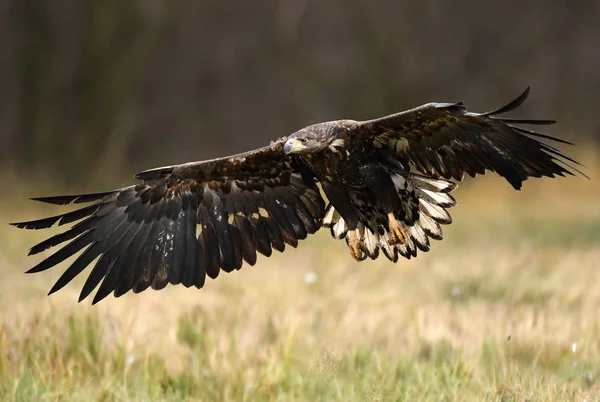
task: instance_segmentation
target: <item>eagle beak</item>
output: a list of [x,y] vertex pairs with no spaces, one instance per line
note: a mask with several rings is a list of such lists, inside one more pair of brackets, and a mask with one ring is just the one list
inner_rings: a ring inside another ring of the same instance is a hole
[[284,145],[283,150],[286,155],[292,153],[297,153],[306,148],[306,147],[302,142],[295,138],[290,138],[292,139],[288,139]]

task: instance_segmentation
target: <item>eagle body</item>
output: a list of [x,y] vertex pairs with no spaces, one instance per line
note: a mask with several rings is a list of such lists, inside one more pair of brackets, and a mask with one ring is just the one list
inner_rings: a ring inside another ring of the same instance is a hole
[[12,224],[20,228],[40,229],[74,222],[72,227],[33,246],[29,255],[62,245],[27,272],[42,272],[79,253],[52,288],[50,294],[60,289],[90,265],[94,265],[78,298],[82,300],[96,290],[93,304],[112,293],[117,297],[130,291],[140,292],[148,288],[161,289],[170,283],[202,288],[207,277],[216,278],[221,271],[229,272],[257,263],[258,255],[270,256],[274,250],[283,252],[287,246],[297,247],[299,241],[323,227],[328,228],[335,239],[345,239],[352,257],[357,260],[376,259],[382,253],[394,263],[401,256],[409,259],[429,250],[432,240],[442,240],[441,226],[453,222],[447,210],[457,204],[451,193],[466,173],[473,177],[488,170],[498,173],[517,190],[528,177],[553,177],[583,173],[574,166],[580,163],[541,139],[564,143],[568,142],[525,128],[520,125],[548,125],[555,121],[500,117],[521,105],[529,94],[529,89],[505,107],[486,113],[469,113],[461,103],[431,103],[406,111],[368,121],[340,120],[311,125],[259,149],[231,156],[152,169],[137,174],[138,184],[106,192],[67,196],[34,198],[39,201],[60,205],[87,203],[84,207],[52,217]]
[[[393,176],[409,170],[399,162],[394,165],[384,162],[381,149],[375,148],[368,136],[351,136],[357,132],[358,122],[345,120],[341,121],[322,123],[319,127],[312,126],[304,130],[312,130],[320,132],[320,136],[333,144],[317,152],[311,152],[299,155],[302,161],[308,166],[320,183],[324,184],[324,191],[334,206],[338,202],[338,209],[344,209],[342,202],[350,203],[355,209],[357,214],[368,212],[358,205],[371,205],[389,212],[401,207],[399,195],[393,184]],[[355,229],[359,221],[368,223],[369,219],[358,219],[350,229]],[[376,232],[376,227],[371,228]]]

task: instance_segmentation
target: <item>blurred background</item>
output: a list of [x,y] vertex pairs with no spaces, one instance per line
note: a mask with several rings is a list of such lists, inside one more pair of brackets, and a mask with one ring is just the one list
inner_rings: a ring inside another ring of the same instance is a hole
[[[600,400],[600,158],[600,1],[583,0],[477,1],[343,0],[203,0],[0,0],[0,390],[0,400],[249,400]],[[39,275],[22,274],[52,252],[26,259],[27,249],[57,231],[20,231],[5,224],[53,215],[66,208],[25,201],[27,197],[105,190],[131,184],[133,173],[158,166],[212,158],[256,148],[312,123],[343,118],[370,119],[431,102],[465,101],[471,110],[483,112],[504,105],[529,86],[532,96],[513,116],[559,120],[547,133],[575,142],[578,146],[558,145],[584,163],[591,181],[579,178],[530,180],[519,193],[495,175],[464,181],[455,193],[459,205],[451,210],[454,223],[444,229],[444,240],[412,260],[392,264],[383,258],[358,264],[350,258],[346,245],[322,231],[281,254],[259,258],[257,265],[208,281],[201,291],[180,286],[107,299],[95,306],[75,302],[90,269],[50,298],[45,295],[69,264],[65,263]]]
[[78,0],[1,0],[0,7],[0,167],[14,171],[24,179],[52,177],[69,185],[101,180],[113,182],[112,176],[157,166],[214,157],[258,147],[309,124],[339,118],[366,119],[388,114],[431,101],[464,101],[475,111],[484,111],[506,103],[531,84],[533,99],[519,111],[521,115],[560,120],[551,133],[583,144],[600,140],[600,2],[535,0],[522,2],[462,0],[453,2],[441,1],[274,0],[225,2],[181,0],[82,1]]

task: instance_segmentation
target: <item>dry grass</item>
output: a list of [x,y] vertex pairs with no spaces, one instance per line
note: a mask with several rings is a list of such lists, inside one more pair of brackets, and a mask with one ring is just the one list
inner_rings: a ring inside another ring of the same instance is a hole
[[[394,265],[383,259],[354,264],[343,243],[333,241],[325,231],[286,253],[259,260],[259,265],[209,281],[203,291],[173,287],[160,291],[107,299],[97,306],[75,303],[82,279],[49,298],[44,295],[63,270],[25,277],[22,272],[36,261],[24,258],[26,249],[44,233],[22,232],[4,225],[0,229],[0,399],[13,400],[299,400],[490,400],[511,401],[540,400],[600,400],[600,189],[597,180],[564,179],[529,182],[519,194],[492,176],[461,186],[456,193],[460,205],[452,211],[455,223],[446,229],[446,240],[435,244],[431,253]],[[41,205],[17,203],[8,199],[0,210],[0,222],[27,218],[49,212]],[[599,166],[591,166],[590,175],[600,177]],[[313,284],[305,281],[307,274],[317,277]]]

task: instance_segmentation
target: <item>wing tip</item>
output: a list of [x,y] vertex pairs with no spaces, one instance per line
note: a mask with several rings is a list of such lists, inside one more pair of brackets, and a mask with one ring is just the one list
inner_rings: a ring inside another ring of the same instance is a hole
[[27,256],[31,256],[39,253],[45,250],[46,249],[36,249],[36,248],[34,245],[28,252]]
[[52,227],[55,223],[61,219],[63,215],[54,216],[35,220],[10,223],[8,224],[11,226],[16,227],[20,229],[33,230],[44,229]]
[[86,294],[85,296],[82,292],[78,297],[78,303],[80,303],[84,301],[87,297],[88,295]]
[[32,274],[41,272],[45,270],[46,269],[40,269],[39,264],[35,266],[26,271],[25,270],[25,274]]
[[490,117],[496,115],[502,114],[513,110],[517,108],[522,105],[529,96],[531,88],[530,86],[526,86],[528,87],[516,98],[507,104],[495,110],[489,112],[483,113],[481,115]]
[[11,226],[16,227],[22,229],[27,229],[27,222],[13,222],[8,224]]
[[47,196],[45,197],[30,197],[29,200],[46,203],[56,205],[65,205],[70,203],[78,197],[76,196]]
[[65,205],[73,203],[77,204],[82,203],[88,203],[94,201],[96,201],[119,192],[129,187],[124,187],[119,189],[102,192],[82,194],[73,195],[57,196],[35,197],[28,198],[33,201],[41,202],[56,205]]
[[47,294],[47,296],[49,296],[55,293],[64,287],[65,284],[66,286],[66,283],[61,286],[59,286],[59,282],[58,282],[53,285],[53,286]]

